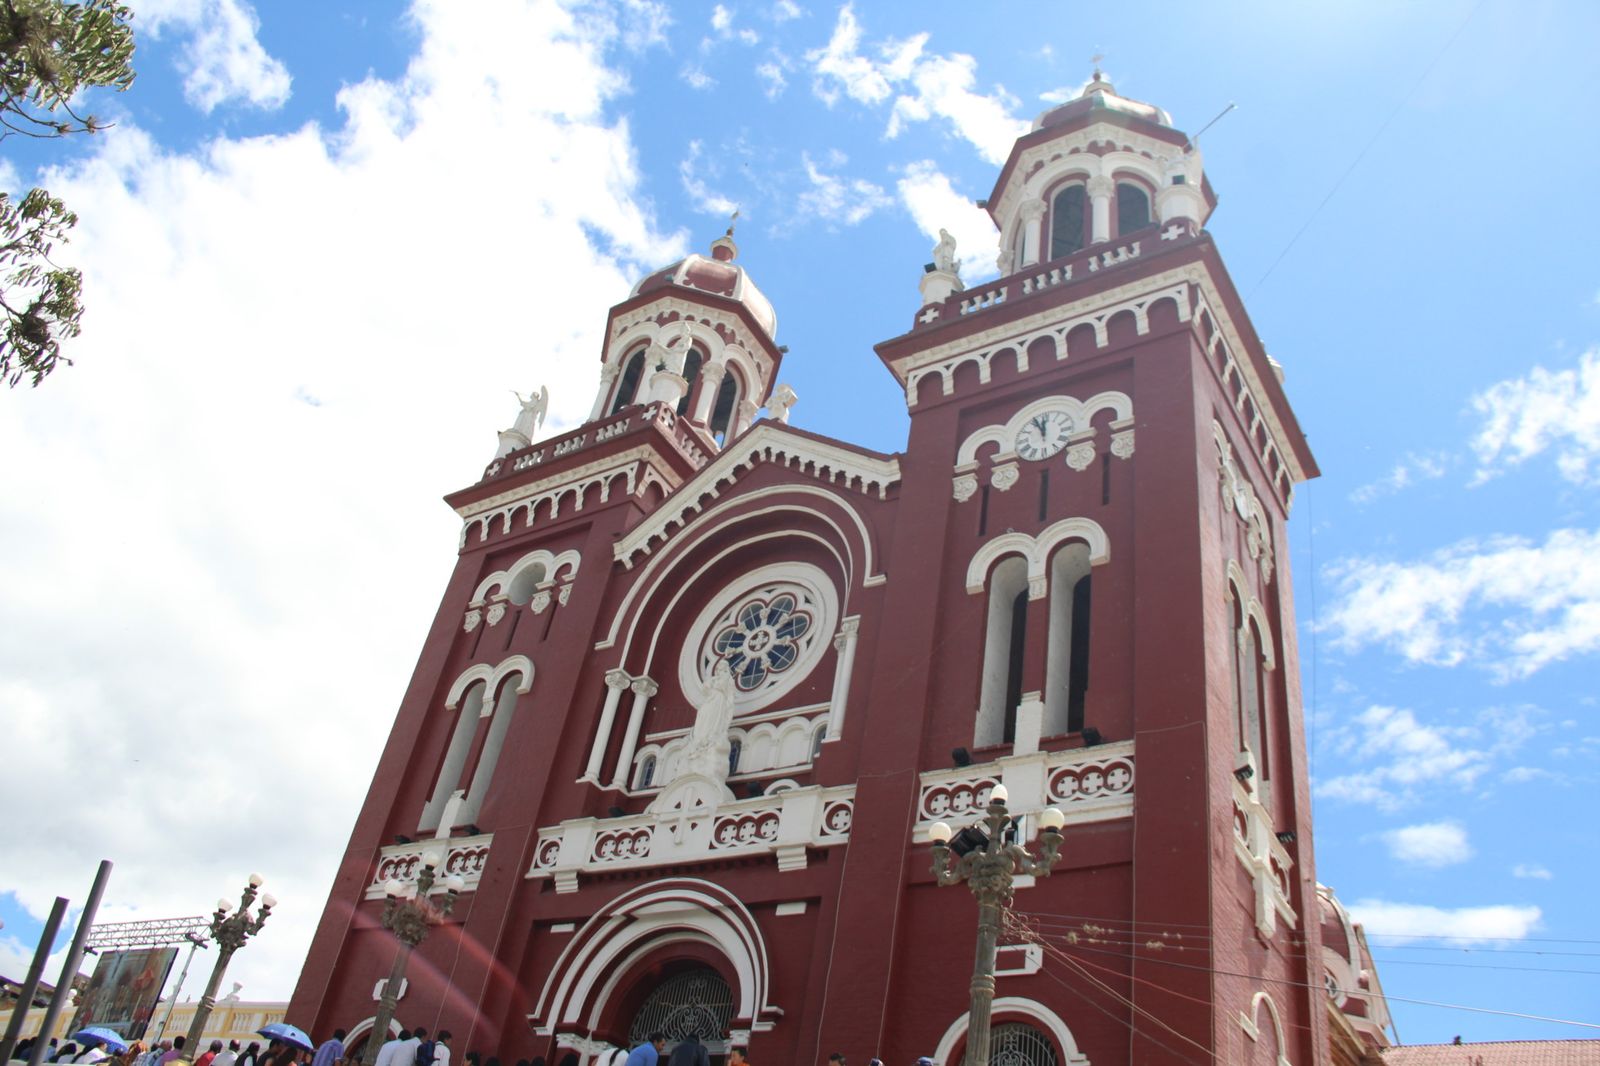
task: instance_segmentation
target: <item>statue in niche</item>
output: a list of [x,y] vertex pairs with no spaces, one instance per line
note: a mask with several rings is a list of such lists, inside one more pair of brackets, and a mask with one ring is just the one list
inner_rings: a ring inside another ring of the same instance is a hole
[[936,270],[949,273],[959,273],[958,264],[956,258],[956,242],[953,236],[942,227],[939,231],[940,238],[933,250],[933,259]]
[[524,439],[531,441],[534,433],[545,421],[549,402],[548,387],[542,386],[538,393],[530,393],[526,399],[515,390],[511,390],[521,406],[512,428],[512,432],[521,434]]

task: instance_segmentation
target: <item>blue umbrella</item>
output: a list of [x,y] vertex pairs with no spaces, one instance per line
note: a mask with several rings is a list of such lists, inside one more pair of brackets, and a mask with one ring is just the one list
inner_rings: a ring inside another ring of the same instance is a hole
[[90,1027],[78,1031],[72,1036],[75,1041],[101,1043],[118,1053],[125,1052],[128,1046],[123,1037],[114,1031],[103,1027]]
[[300,1047],[305,1050],[314,1050],[314,1045],[305,1032],[297,1027],[284,1023],[279,1022],[269,1024],[258,1030],[258,1034]]

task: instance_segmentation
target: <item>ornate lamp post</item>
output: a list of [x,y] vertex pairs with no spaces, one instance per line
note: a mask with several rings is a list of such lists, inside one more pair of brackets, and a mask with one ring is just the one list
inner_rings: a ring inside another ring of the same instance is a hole
[[445,859],[440,851],[431,849],[422,855],[423,867],[413,885],[391,879],[384,885],[387,902],[381,919],[384,926],[393,932],[400,945],[380,999],[379,1008],[361,1056],[362,1066],[370,1066],[375,1061],[378,1048],[384,1043],[398,1003],[399,993],[412,951],[426,939],[431,927],[442,923],[451,912],[465,885],[461,877],[450,874],[437,882],[443,893],[436,903],[430,898],[436,882],[434,871]]
[[990,1020],[995,984],[994,971],[1002,908],[1012,901],[1014,875],[1048,876],[1059,857],[1064,816],[1060,810],[1049,807],[1039,815],[1041,856],[1034,858],[1023,845],[1005,840],[1012,823],[1006,804],[1009,795],[1002,784],[991,790],[989,805],[980,823],[955,834],[947,823],[937,821],[928,830],[933,846],[933,872],[940,887],[966,881],[978,903],[977,949],[970,989],[970,1002],[965,1063],[969,1066],[989,1066],[991,1029]]
[[242,894],[238,910],[230,916],[231,904],[225,899],[220,899],[210,921],[210,936],[219,945],[219,954],[208,982],[185,1039],[185,1057],[192,1061],[207,1022],[215,1004],[215,998],[230,959],[249,939],[260,931],[277,901],[271,894],[263,894],[258,912],[252,916],[248,910],[256,898],[263,880],[259,874],[251,874]]

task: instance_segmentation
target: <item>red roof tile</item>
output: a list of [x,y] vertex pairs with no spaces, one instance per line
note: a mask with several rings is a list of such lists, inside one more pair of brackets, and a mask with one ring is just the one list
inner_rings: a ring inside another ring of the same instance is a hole
[[1600,1066],[1600,1040],[1548,1040],[1544,1041],[1516,1041],[1394,1046],[1382,1049],[1385,1066]]

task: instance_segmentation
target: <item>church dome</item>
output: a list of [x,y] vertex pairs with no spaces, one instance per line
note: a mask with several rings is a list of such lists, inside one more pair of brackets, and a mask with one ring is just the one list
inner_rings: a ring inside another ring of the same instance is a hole
[[770,340],[776,337],[776,315],[772,304],[749,277],[744,268],[736,265],[737,247],[729,234],[713,241],[710,257],[693,254],[645,277],[634,288],[630,296],[659,291],[676,286],[710,293],[742,303]]
[[1096,70],[1091,80],[1076,98],[1042,113],[1032,124],[1035,130],[1056,126],[1084,116],[1092,116],[1095,112],[1108,111],[1117,112],[1168,127],[1172,126],[1171,116],[1163,109],[1153,105],[1118,95],[1110,82],[1106,80],[1101,72]]

